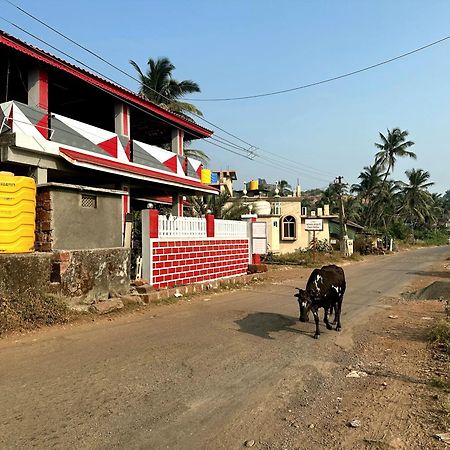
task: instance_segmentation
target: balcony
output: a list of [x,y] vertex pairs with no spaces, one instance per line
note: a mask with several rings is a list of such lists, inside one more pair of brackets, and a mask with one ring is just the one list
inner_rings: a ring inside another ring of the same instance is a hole
[[201,183],[202,163],[195,159],[185,157],[159,147],[142,142],[57,114],[51,113],[45,114],[40,110],[16,101],[0,103],[0,135],[13,135],[15,140],[11,145],[38,154],[62,158],[74,165],[139,179],[207,192],[215,193],[214,189],[207,185]]

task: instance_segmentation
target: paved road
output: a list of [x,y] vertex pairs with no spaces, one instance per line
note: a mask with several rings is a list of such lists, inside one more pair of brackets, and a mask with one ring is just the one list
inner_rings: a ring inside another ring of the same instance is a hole
[[391,256],[383,256],[345,267],[348,288],[344,303],[342,334],[325,330],[319,341],[312,340],[313,323],[303,324],[296,320],[298,313],[293,287],[305,285],[306,271],[292,271],[293,275],[303,272],[303,279],[254,285],[236,292],[197,298],[175,305],[156,307],[120,318],[42,331],[18,338],[9,338],[0,342],[0,448],[58,448],[109,449],[113,448],[178,449],[240,448],[245,439],[263,431],[270,432],[270,418],[275,407],[317,373],[328,370],[326,355],[330,348],[352,349],[354,325],[366,321],[374,311],[382,307],[380,297],[397,295],[417,276],[426,276],[431,265],[450,256],[449,246],[411,251]]

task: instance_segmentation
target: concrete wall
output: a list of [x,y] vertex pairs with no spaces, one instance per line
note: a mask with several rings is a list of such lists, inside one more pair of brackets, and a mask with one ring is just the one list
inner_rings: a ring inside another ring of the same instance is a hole
[[109,249],[70,251],[24,254],[0,254],[0,298],[20,300],[22,296],[44,296],[48,294],[58,295],[67,300],[68,306],[87,305],[98,299],[106,299],[110,296],[128,293],[130,284],[130,250],[122,248]]
[[[53,242],[52,249],[63,250],[109,248],[122,246],[122,203],[120,195],[99,191],[88,191],[81,189],[68,189],[60,187],[53,187],[51,194]],[[82,194],[96,197],[96,208],[82,207]]]

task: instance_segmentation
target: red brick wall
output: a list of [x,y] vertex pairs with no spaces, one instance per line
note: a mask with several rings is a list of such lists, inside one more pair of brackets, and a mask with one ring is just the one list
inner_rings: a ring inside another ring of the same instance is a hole
[[160,288],[195,283],[227,277],[242,275],[247,273],[249,248],[247,239],[226,240],[213,238],[193,241],[180,240],[166,241],[151,240],[150,249],[152,269],[151,284],[156,288]]

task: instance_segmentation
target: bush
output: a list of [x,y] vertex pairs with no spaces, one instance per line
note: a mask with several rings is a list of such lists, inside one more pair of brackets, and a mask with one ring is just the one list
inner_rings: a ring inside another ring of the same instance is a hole
[[427,229],[423,230],[415,230],[415,238],[421,241],[426,245],[444,245],[448,244],[449,240],[449,235],[447,231],[438,229],[432,230]]
[[406,240],[411,234],[411,228],[403,222],[397,221],[390,226],[390,227],[388,231],[388,234],[395,239],[404,240]]

